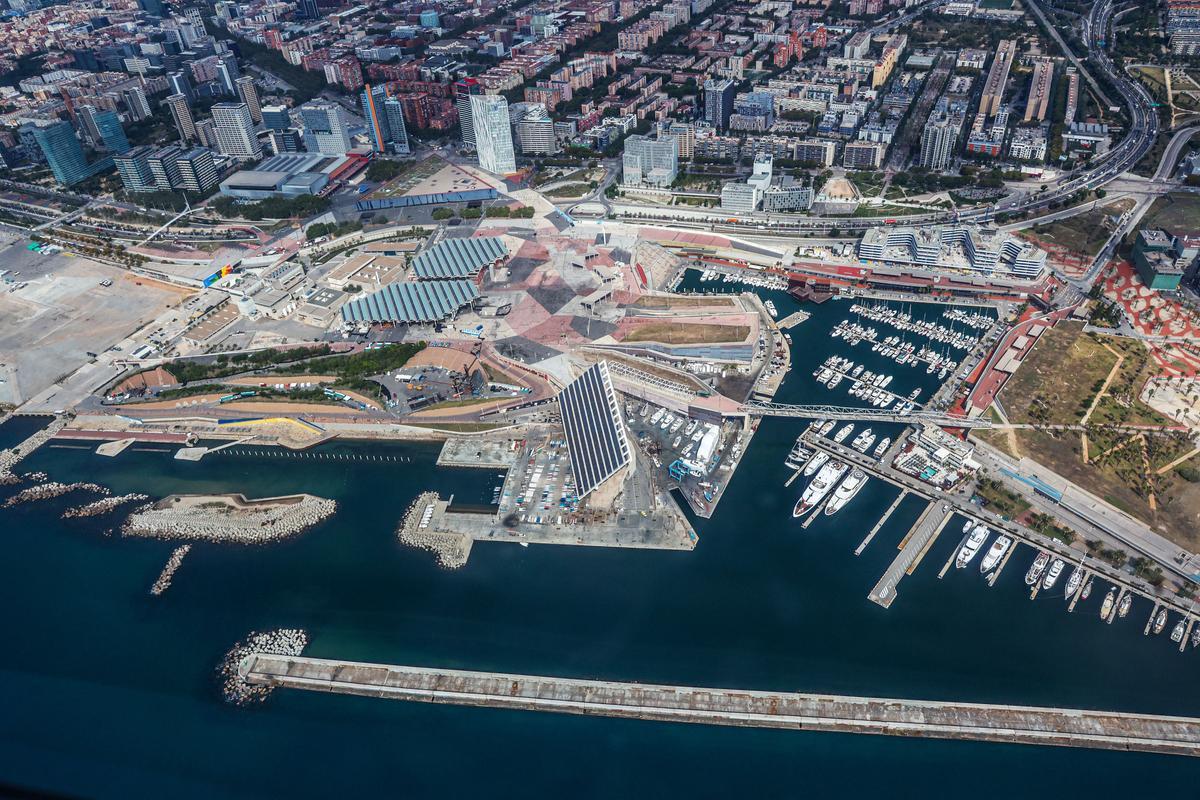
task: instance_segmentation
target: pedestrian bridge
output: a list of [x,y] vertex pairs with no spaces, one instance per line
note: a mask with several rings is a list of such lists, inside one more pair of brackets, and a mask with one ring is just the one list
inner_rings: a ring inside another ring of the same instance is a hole
[[799,417],[803,418],[893,422],[907,424],[922,422],[956,428],[991,428],[991,421],[983,417],[973,418],[960,417],[919,408],[903,415],[886,409],[863,408],[820,405],[799,405],[752,401],[743,404],[741,410],[745,413],[762,416]]
[[434,703],[505,708],[664,721],[797,730],[831,731],[1096,748],[1200,756],[1200,719],[1073,709],[676,686],[467,671],[282,656],[254,652],[239,664],[239,678],[252,685]]

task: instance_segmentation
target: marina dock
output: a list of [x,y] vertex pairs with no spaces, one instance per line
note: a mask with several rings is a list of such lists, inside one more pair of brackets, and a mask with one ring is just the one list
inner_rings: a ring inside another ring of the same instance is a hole
[[907,488],[903,488],[899,494],[854,552],[856,556],[862,553],[899,505],[908,494]]
[[870,600],[886,608],[894,601],[898,584],[905,574],[910,574],[911,569],[915,566],[954,512],[948,505],[934,501],[928,505],[901,544],[901,550],[868,596]]
[[1081,747],[1200,756],[1200,719],[1086,710],[965,703],[660,685],[440,669],[272,655],[256,652],[241,660],[237,674],[250,687],[285,688],[422,702],[732,726],[815,731],[827,731]]

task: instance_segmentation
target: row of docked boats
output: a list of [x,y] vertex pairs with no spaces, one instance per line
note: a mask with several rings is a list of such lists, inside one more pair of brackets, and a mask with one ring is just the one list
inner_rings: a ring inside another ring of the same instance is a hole
[[725,271],[717,269],[705,269],[700,273],[700,282],[712,282],[739,283],[755,287],[775,290],[786,291],[788,287],[788,280],[772,274],[758,273],[747,270]]
[[985,330],[991,327],[996,322],[995,318],[987,314],[973,311],[969,311],[964,308],[955,306],[944,310],[942,316],[954,322],[960,322],[972,328],[979,330]]
[[847,358],[835,355],[829,357],[812,373],[817,382],[833,390],[847,380],[850,384],[848,394],[881,408],[892,406],[897,413],[904,414],[910,413],[915,407],[915,401],[921,392],[919,388],[912,391],[906,399],[888,390],[895,376],[883,373],[875,373]]
[[[1042,591],[1052,590],[1066,571],[1067,562],[1045,550],[1039,550],[1025,576],[1026,586],[1040,585]],[[969,565],[984,548],[990,532],[987,526],[968,520],[963,528],[964,538],[955,559],[956,567],[961,569]],[[1088,577],[1084,583],[1086,572],[1082,565],[1074,565],[1065,581],[1064,598],[1068,602],[1078,594],[1079,601],[1086,601],[1092,593],[1095,578]],[[1132,594],[1126,593],[1118,598],[1117,587],[1111,587],[1103,600],[1099,614],[1106,621],[1127,616],[1132,605]],[[1011,537],[1001,533],[986,551],[980,566],[981,574],[988,575],[1001,563],[1015,543]],[[1151,630],[1156,635],[1164,630],[1168,621],[1168,610],[1162,607],[1153,620]],[[1180,619],[1173,628],[1171,638],[1173,642],[1181,643],[1186,632],[1186,619]],[[1195,626],[1189,641],[1192,647],[1200,646],[1200,626]]]
[[969,350],[978,343],[979,337],[973,333],[961,332],[933,321],[915,318],[909,313],[893,307],[885,303],[879,304],[856,303],[850,307],[850,312],[870,321],[885,324],[903,331],[914,333],[961,350]]

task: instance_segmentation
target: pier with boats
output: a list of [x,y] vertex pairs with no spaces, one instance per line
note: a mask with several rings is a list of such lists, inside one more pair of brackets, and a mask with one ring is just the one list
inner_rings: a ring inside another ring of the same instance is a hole
[[[939,490],[888,464],[889,441],[869,448],[875,437],[867,427],[846,446],[855,426],[830,420],[813,422],[799,438],[784,463],[794,473],[789,480],[809,479],[793,510],[793,518],[803,518],[802,531],[821,513],[835,513],[855,496],[869,479],[875,478],[899,487],[901,493],[853,553],[860,556],[904,496],[912,493],[925,499],[927,506],[900,543],[898,554],[867,597],[887,609],[895,601],[902,578],[913,573],[955,514],[965,518],[960,539],[938,576],[943,577],[951,568],[966,569],[976,562],[985,585],[993,587],[1002,570],[1024,545],[1033,550],[1024,578],[1032,599],[1060,588],[1067,612],[1073,612],[1093,595],[1104,596],[1097,613],[1102,621],[1109,624],[1128,615],[1135,595],[1143,597],[1154,606],[1143,633],[1156,636],[1168,630],[1181,651],[1200,645],[1200,615],[1181,598],[1165,598],[1140,587],[1105,562],[1069,551],[1062,543],[970,503],[959,493]],[[830,498],[843,498],[830,510]],[[1098,582],[1109,584],[1106,592]]]

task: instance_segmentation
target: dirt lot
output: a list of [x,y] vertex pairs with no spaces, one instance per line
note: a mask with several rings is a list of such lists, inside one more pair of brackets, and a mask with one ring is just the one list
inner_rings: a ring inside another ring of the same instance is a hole
[[[0,402],[20,403],[89,361],[88,352],[103,352],[183,298],[190,292],[147,281],[139,282],[123,270],[67,254],[43,255],[26,251],[23,239],[0,252],[1,268],[21,272],[13,280],[29,284],[21,289],[9,292],[10,284],[0,284],[0,382]],[[111,287],[99,285],[105,279],[113,281]]]
[[1091,257],[1095,255],[1107,239],[1112,230],[1104,224],[1107,217],[1118,215],[1133,207],[1134,201],[1127,199],[1043,226],[1036,226],[1032,232],[1037,239],[1062,246],[1076,254]]
[[998,397],[1011,422],[1044,422],[1050,424],[1077,423],[1117,360],[1095,337],[1082,334],[1083,323],[1061,323],[1054,328],[1043,333],[1022,365],[1004,387]]
[[[1200,546],[1200,483],[1190,482],[1173,472],[1155,479],[1156,510],[1152,512],[1147,498],[1131,488],[1130,471],[1138,469],[1137,450],[1131,450],[1126,459],[1107,459],[1100,465],[1082,463],[1080,437],[1074,433],[1066,433],[1057,438],[1049,434],[1031,430],[1014,431],[1020,453],[1013,453],[1007,437],[999,431],[988,432],[982,436],[990,443],[1017,457],[1026,456],[1042,464],[1120,509],[1151,526],[1182,546],[1193,548]],[[1093,456],[1109,442],[1093,440],[1091,450]],[[1157,468],[1171,459],[1164,456],[1155,460],[1151,468]],[[1187,464],[1200,469],[1200,458],[1194,457]]]
[[715,343],[742,342],[750,335],[749,326],[738,326],[714,324],[695,324],[664,322],[640,325],[626,335],[623,342],[659,342],[672,345]]
[[1149,228],[1164,228],[1168,230],[1193,229],[1200,218],[1200,197],[1187,194],[1170,194],[1156,199],[1143,217],[1138,227],[1142,229]]
[[680,308],[729,307],[733,306],[733,298],[711,296],[707,297],[680,297],[643,295],[630,307],[642,309],[667,310]]

